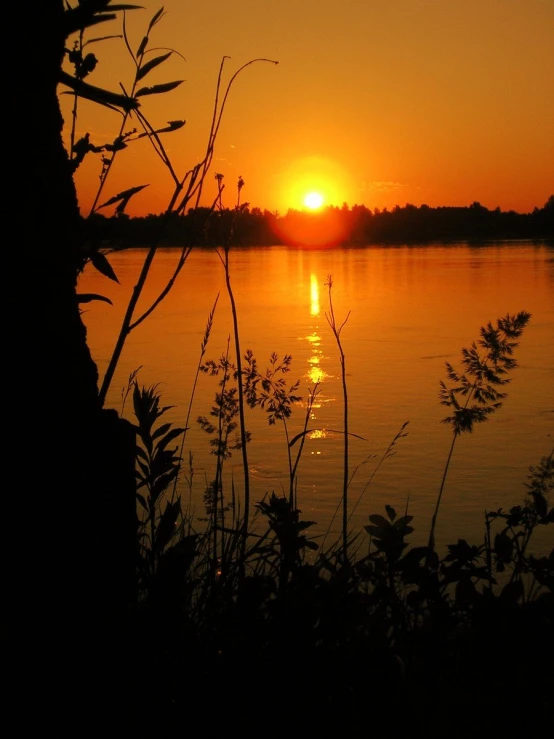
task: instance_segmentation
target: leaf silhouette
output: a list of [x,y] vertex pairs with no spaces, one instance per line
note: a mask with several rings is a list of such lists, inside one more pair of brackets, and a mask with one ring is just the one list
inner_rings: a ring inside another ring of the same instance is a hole
[[135,95],[137,98],[142,96],[149,95],[158,94],[170,91],[181,85],[184,80],[179,80],[160,84],[149,87],[140,88]]
[[134,98],[112,92],[89,84],[81,80],[76,79],[64,71],[60,71],[59,76],[59,81],[63,83],[81,97],[113,109],[121,108],[127,112],[134,110],[140,107],[140,103]]
[[90,257],[91,262],[98,271],[105,276],[119,284],[119,281],[112,267],[107,259],[104,254],[98,252],[94,252]]
[[[178,120],[174,121],[169,121],[168,126],[155,130],[153,133],[157,134],[179,130],[181,128],[186,124],[185,120]],[[136,140],[153,134],[150,132],[145,132],[136,136]]]
[[132,196],[139,192],[143,189],[149,185],[142,185],[124,191],[114,196],[100,206],[98,207],[102,208],[121,201],[126,204]]
[[77,294],[77,301],[79,304],[84,303],[95,301],[100,301],[109,303],[111,305],[113,304],[111,300],[104,296],[96,294],[89,293],[87,294]]
[[146,63],[138,70],[137,75],[137,81],[142,80],[150,71],[156,67],[161,64],[171,56],[173,52],[171,51],[163,55],[158,56]]

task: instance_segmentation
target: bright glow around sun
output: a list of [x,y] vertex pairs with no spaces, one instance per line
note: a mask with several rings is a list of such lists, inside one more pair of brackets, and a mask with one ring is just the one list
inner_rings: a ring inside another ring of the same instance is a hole
[[306,194],[304,198],[304,205],[311,210],[315,210],[320,208],[324,201],[324,197],[318,192],[313,192],[313,191]]
[[352,182],[344,170],[332,159],[320,156],[310,156],[289,161],[279,173],[276,182],[276,189],[282,213],[286,213],[288,209],[298,210],[308,210],[314,212],[329,206],[341,207],[344,202],[355,202]]

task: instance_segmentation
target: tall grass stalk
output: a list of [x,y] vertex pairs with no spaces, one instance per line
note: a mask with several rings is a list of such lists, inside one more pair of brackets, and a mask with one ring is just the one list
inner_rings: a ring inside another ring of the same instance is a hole
[[[304,423],[302,432],[294,437],[289,441],[287,436],[288,445],[289,477],[290,484],[289,489],[289,503],[295,508],[299,507],[296,495],[297,481],[297,471],[304,447],[307,434],[310,433],[308,427],[315,401],[320,391],[319,387],[320,383],[316,382],[312,388],[308,390],[308,397],[304,419]],[[300,441],[299,446],[293,464],[291,453],[292,448],[297,441]]]
[[[463,433],[472,433],[475,425],[489,419],[490,415],[501,407],[508,394],[497,389],[505,386],[512,380],[505,375],[519,365],[513,357],[514,350],[519,344],[513,340],[520,337],[531,317],[530,313],[522,311],[515,315],[510,315],[497,319],[496,326],[489,323],[480,329],[480,339],[468,348],[462,348],[462,356],[461,363],[464,370],[460,375],[448,361],[445,364],[450,387],[440,380],[439,398],[442,405],[453,409],[452,415],[445,418],[442,422],[451,425],[453,436],[446,462],[432,519],[428,543],[428,548],[433,552],[435,548],[435,529],[446,480],[457,439]],[[457,398],[461,396],[466,399],[463,405]]]
[[349,458],[348,395],[346,377],[346,361],[341,339],[341,333],[350,315],[350,310],[344,320],[340,325],[337,323],[332,300],[332,290],[333,284],[331,275],[329,275],[326,284],[328,288],[329,310],[325,315],[335,339],[338,347],[341,367],[341,376],[343,396],[343,429],[344,433],[343,450],[343,485],[342,504],[343,508],[342,523],[342,531],[344,555],[345,562],[348,562],[348,537],[347,533],[348,525],[348,493],[349,471]]
[[[230,337],[228,337],[224,366],[225,367],[221,384],[221,410],[218,417],[217,437],[218,439],[217,454],[216,475],[213,484],[212,513],[213,553],[214,575],[217,569],[217,542],[218,520],[218,509],[220,500],[223,508],[223,467],[224,461],[227,455],[228,442],[228,438],[232,428],[231,424],[227,422],[226,411],[227,383],[231,377],[227,370],[230,366]],[[224,532],[222,528],[221,533],[221,548],[224,549]]]
[[[219,298],[219,292],[215,300],[212,308],[209,314],[204,333],[200,347],[200,352],[195,375],[192,387],[184,425],[184,430],[181,442],[180,455],[180,467],[182,463],[184,448],[187,432],[190,426],[190,419],[192,408],[202,364],[206,351],[213,324],[216,309]],[[175,497],[178,479],[177,476],[174,481],[172,496],[172,501]],[[191,466],[191,460],[189,460],[189,469]]]
[[[250,477],[248,461],[247,443],[248,439],[245,420],[245,404],[239,328],[237,308],[231,283],[230,262],[230,247],[233,236],[233,220],[230,231],[227,235],[222,250],[218,250],[217,253],[224,267],[225,281],[230,302],[233,326],[234,346],[235,350],[238,397],[238,405],[241,454],[242,458],[244,482],[244,507],[242,528],[243,534],[243,547],[246,547],[250,510]],[[239,177],[237,189],[237,201],[234,212],[235,217],[240,210],[240,201],[241,191],[244,184],[243,177]],[[218,205],[222,210],[223,175],[215,174],[218,185]]]
[[[410,421],[405,421],[391,441],[375,467],[363,488],[354,505],[351,509],[348,518],[349,523],[368,488],[385,460],[393,456],[396,452],[395,448],[398,440],[407,436],[407,432],[405,430]],[[332,518],[328,526],[322,542],[322,547],[324,546],[335,518],[343,501],[339,501]],[[350,489],[354,478],[361,465],[358,465],[353,472],[347,484]],[[372,455],[361,464],[363,464],[376,455]]]
[[[402,438],[404,438],[409,434],[405,431],[410,422],[406,421],[401,426],[399,430],[394,437],[381,457],[365,484],[359,496],[351,510],[348,521],[350,521],[356,509],[360,503],[364,495],[375,476],[386,459],[388,459],[396,454],[396,443]],[[355,469],[348,485],[350,485],[358,468]]]

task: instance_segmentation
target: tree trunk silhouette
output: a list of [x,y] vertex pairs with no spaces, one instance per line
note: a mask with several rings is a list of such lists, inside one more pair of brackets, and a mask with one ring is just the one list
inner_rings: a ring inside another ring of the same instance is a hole
[[[115,616],[133,601],[135,556],[134,430],[131,424],[119,418],[116,412],[101,409],[98,396],[98,372],[87,345],[87,338],[76,295],[77,281],[81,265],[81,225],[77,196],[62,138],[62,119],[57,96],[57,83],[64,53],[63,0],[15,4],[18,62],[4,72],[11,76],[8,112],[10,129],[4,142],[9,164],[4,174],[8,200],[6,227],[13,225],[7,246],[9,257],[5,285],[8,301],[4,424],[8,439],[7,472],[11,481],[5,494],[9,501],[4,526],[8,531],[5,567],[7,628],[13,636],[8,646],[15,673],[29,659],[41,668],[26,670],[30,696],[60,694],[56,702],[46,700],[54,718],[83,702],[88,705],[86,681],[76,688],[85,675],[92,675],[112,641]],[[48,716],[42,716],[43,727],[48,726]]]

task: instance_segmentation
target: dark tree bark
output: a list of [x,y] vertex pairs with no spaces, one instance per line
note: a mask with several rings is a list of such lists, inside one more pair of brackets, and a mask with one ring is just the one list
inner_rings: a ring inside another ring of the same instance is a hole
[[132,426],[113,411],[102,410],[98,397],[98,371],[90,353],[75,291],[81,262],[81,224],[76,192],[62,138],[62,118],[58,102],[58,81],[64,50],[64,1],[16,3],[14,25],[18,52],[4,73],[11,75],[9,99],[8,170],[5,174],[8,199],[7,222],[12,223],[5,290],[8,294],[8,325],[5,428],[8,437],[7,476],[11,481],[5,494],[9,501],[4,526],[8,531],[5,563],[6,628],[13,636],[6,648],[13,670],[25,669],[31,682],[25,687],[33,696],[63,694],[64,706],[45,700],[53,713],[70,710],[71,703],[89,705],[85,678],[95,673],[108,645],[113,646],[115,622],[134,597],[133,585],[135,533],[134,434]]

